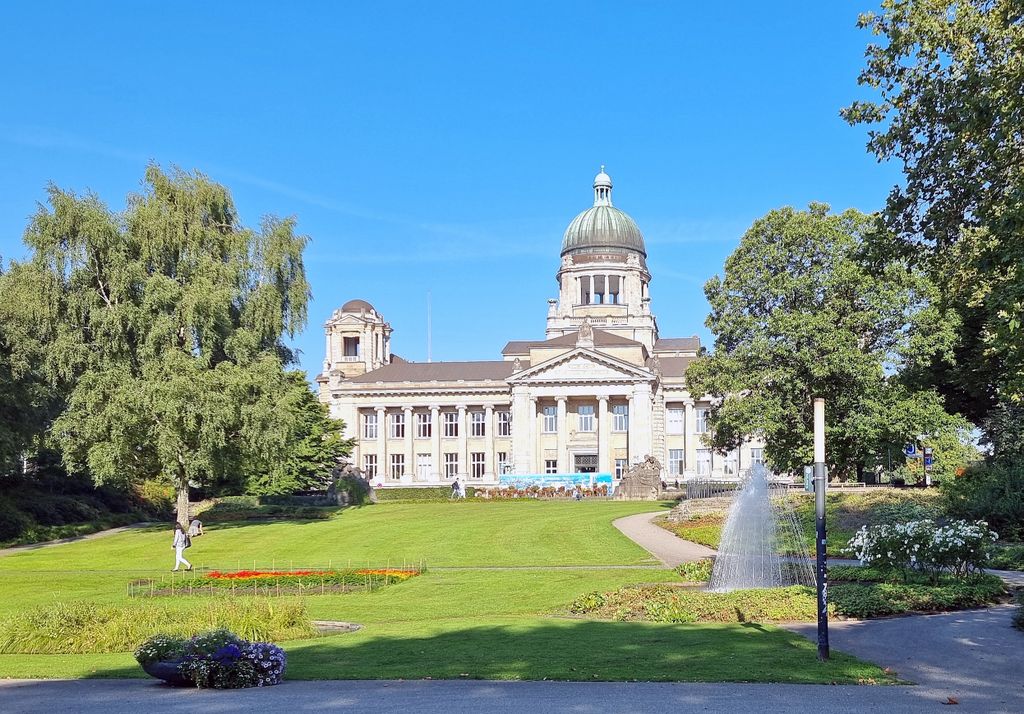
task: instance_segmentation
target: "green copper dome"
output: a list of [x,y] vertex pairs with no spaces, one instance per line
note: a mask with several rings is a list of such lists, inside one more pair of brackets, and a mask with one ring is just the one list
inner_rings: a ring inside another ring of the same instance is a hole
[[613,206],[611,202],[612,181],[601,166],[602,170],[594,180],[595,199],[594,206],[582,212],[574,218],[566,230],[563,238],[561,255],[571,252],[593,252],[593,249],[613,249],[635,251],[646,257],[646,252],[643,237],[637,225],[629,215]]

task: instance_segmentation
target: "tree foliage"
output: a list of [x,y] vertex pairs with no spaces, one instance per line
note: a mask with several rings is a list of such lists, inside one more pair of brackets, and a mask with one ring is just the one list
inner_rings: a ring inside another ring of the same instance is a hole
[[725,276],[710,279],[704,289],[712,310],[706,323],[715,336],[715,352],[691,364],[686,377],[691,394],[713,396],[710,420],[712,446],[723,450],[735,448],[753,433],[766,438],[766,457],[777,469],[793,471],[812,462],[812,398],[826,398],[827,459],[835,472],[848,474],[887,460],[888,453],[902,454],[902,445],[920,434],[960,429],[964,423],[947,415],[936,392],[910,389],[899,379],[899,372],[950,350],[957,324],[944,318],[934,305],[935,286],[903,261],[883,257],[875,250],[879,225],[875,217],[850,210],[836,216],[823,204],[812,204],[807,212],[783,207],[754,222],[725,264]]
[[859,24],[881,40],[868,46],[866,65],[858,80],[881,95],[878,101],[856,101],[842,111],[847,122],[877,127],[869,132],[868,149],[880,159],[901,161],[906,184],[893,188],[884,215],[897,240],[897,249],[920,262],[943,288],[944,304],[958,312],[963,328],[951,359],[935,361],[927,375],[945,394],[951,406],[978,423],[998,400],[1019,401],[1024,397],[1024,188],[1024,8],[1018,0],[883,0],[881,12],[862,15]]
[[288,443],[282,454],[265,463],[251,464],[246,470],[252,474],[245,486],[248,492],[258,495],[284,494],[299,491],[322,491],[327,489],[334,480],[334,471],[343,457],[350,454],[355,439],[343,439],[344,423],[329,416],[329,409],[311,392],[304,373],[292,370],[287,376],[294,395],[296,420]]
[[179,519],[186,519],[189,484],[213,484],[233,477],[246,462],[272,463],[292,437],[304,400],[283,368],[294,356],[282,341],[304,325],[309,291],[301,256],[308,238],[295,234],[293,219],[264,218],[259,231],[242,227],[228,191],[203,175],[148,168],[142,193],[130,196],[126,210],[115,214],[92,193],[81,197],[51,185],[48,208],[41,205],[24,233],[31,260],[13,266],[11,276],[24,298],[20,316],[44,347],[40,366],[50,383],[67,391],[67,404],[51,431],[69,469],[87,469],[98,482],[140,479],[160,475],[172,478],[178,489]]

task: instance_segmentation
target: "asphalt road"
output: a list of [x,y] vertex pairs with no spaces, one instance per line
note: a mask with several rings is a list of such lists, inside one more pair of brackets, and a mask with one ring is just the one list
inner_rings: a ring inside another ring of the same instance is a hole
[[[272,688],[220,691],[171,688],[149,680],[7,681],[0,681],[0,710],[8,714],[62,712],[108,714],[123,712],[198,713],[207,714],[242,711],[279,712],[332,711],[380,714],[399,711],[431,714],[530,713],[628,714],[646,712],[719,712],[732,714],[773,712],[819,714],[826,712],[884,712],[888,714],[947,711],[931,689],[913,686],[712,684],[434,681],[337,681],[289,682]],[[990,703],[982,709],[973,705],[952,707],[953,711],[1020,712],[1019,708]]]

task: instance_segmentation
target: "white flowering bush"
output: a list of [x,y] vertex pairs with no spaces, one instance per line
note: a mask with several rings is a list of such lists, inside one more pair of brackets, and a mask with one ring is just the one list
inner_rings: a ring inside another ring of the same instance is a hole
[[987,558],[987,546],[998,538],[985,521],[968,522],[959,520],[941,526],[929,518],[895,525],[864,526],[849,540],[846,551],[852,553],[866,565],[902,572],[905,580],[910,571],[915,570],[928,574],[935,582],[944,571],[960,578],[982,568]]

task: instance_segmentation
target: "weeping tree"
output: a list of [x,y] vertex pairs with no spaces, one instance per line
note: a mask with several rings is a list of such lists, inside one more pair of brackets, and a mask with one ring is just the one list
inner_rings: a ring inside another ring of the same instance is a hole
[[187,522],[190,487],[235,479],[245,463],[273,463],[293,437],[305,396],[284,369],[296,356],[282,341],[305,325],[309,290],[301,256],[308,239],[296,233],[293,219],[265,218],[258,231],[242,226],[228,190],[201,174],[148,167],[140,194],[129,196],[124,212],[112,212],[95,194],[80,196],[50,185],[48,206],[39,206],[23,237],[32,254],[26,262],[14,264],[7,278],[18,284],[20,320],[31,325],[43,356],[42,372],[66,397],[64,408],[52,425],[51,436],[70,470],[87,469],[97,482],[130,482],[160,476],[171,479],[177,489],[178,522]]

